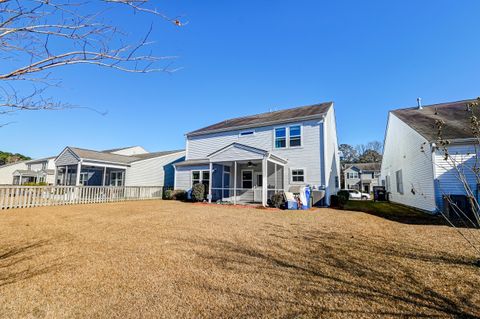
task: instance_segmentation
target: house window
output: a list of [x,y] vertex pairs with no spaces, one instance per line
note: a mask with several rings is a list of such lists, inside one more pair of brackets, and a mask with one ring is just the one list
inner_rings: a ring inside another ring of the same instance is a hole
[[292,182],[304,182],[305,178],[304,173],[304,169],[292,169],[291,172],[291,176]]
[[350,179],[358,178],[358,173],[356,172],[350,172],[348,173],[347,174],[347,178]]
[[123,172],[121,171],[115,171],[110,173],[110,186],[123,186]]
[[254,130],[249,130],[247,131],[243,131],[239,133],[240,138],[241,137],[254,135]]
[[297,147],[301,146],[301,129],[300,125],[295,125],[297,126],[291,126],[289,129],[289,146],[292,147]]
[[275,131],[275,148],[286,148],[286,128],[276,128]]
[[207,190],[209,189],[210,175],[209,171],[192,171],[192,187],[196,184],[200,184],[200,183],[205,185],[205,189]]
[[339,177],[337,176],[335,176],[335,188],[339,188]]
[[45,170],[47,166],[47,164],[48,163],[44,162],[42,164],[42,170]]
[[249,189],[253,188],[253,171],[251,170],[246,170],[242,171],[242,188],[245,189]]
[[397,172],[396,170],[396,183],[397,191],[399,194],[403,194],[404,193],[403,186],[403,181],[402,170],[398,170]]

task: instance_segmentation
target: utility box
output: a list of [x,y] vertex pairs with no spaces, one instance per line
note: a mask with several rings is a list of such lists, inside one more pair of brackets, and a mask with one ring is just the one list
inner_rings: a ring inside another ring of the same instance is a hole
[[374,201],[388,201],[388,195],[386,190],[384,186],[374,186],[373,189]]

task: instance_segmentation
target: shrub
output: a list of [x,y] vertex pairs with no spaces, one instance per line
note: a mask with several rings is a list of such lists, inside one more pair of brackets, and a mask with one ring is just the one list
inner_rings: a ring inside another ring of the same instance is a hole
[[283,193],[281,192],[277,192],[279,193],[275,193],[271,198],[271,205],[277,208],[284,208],[285,206],[285,198]]
[[166,200],[172,200],[173,198],[174,191],[169,189],[165,190],[163,198]]
[[187,196],[187,195],[186,191],[182,190],[173,190],[172,197],[172,199],[181,201],[186,200]]
[[32,182],[28,182],[30,183],[25,183],[21,186],[46,186],[49,185],[45,182],[37,182],[39,183]]
[[196,183],[198,184],[194,184],[192,188],[191,197],[193,201],[203,201],[205,198],[205,185],[200,183]]

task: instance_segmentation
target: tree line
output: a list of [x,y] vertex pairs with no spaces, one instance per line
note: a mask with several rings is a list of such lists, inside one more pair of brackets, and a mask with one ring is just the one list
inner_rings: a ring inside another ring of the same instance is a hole
[[339,149],[342,163],[380,163],[382,160],[383,147],[383,143],[379,141],[372,141],[365,144],[359,144],[354,146],[347,144],[340,144]]

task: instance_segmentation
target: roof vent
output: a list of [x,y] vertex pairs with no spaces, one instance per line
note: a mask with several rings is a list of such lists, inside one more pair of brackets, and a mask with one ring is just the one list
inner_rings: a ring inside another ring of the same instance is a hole
[[417,105],[418,109],[423,109],[422,102],[422,98],[418,97],[417,100]]

